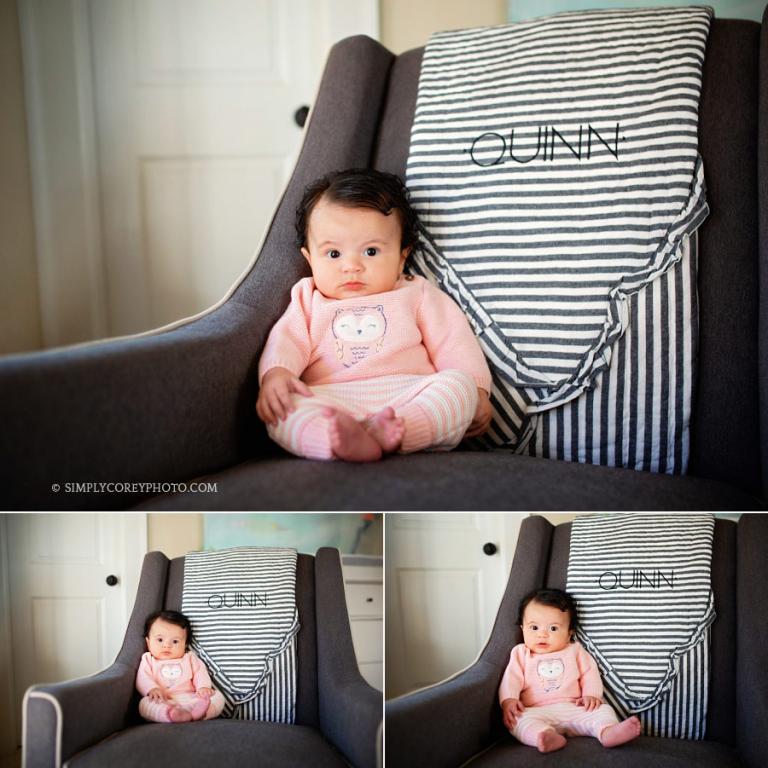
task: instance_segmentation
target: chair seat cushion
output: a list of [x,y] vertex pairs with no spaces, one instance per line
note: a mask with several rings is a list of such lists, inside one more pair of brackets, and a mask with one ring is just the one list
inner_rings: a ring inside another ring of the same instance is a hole
[[74,756],[67,764],[71,768],[101,768],[105,766],[146,768],[156,763],[160,754],[165,768],[239,768],[255,764],[263,768],[303,768],[310,765],[319,768],[344,768],[348,765],[340,753],[315,729],[302,726],[251,721],[217,719],[209,721],[178,724],[145,724],[127,729]]
[[[547,768],[640,768],[709,768],[743,768],[734,748],[715,742],[643,737],[617,748],[605,749],[596,739],[585,737],[571,738],[563,749],[546,755]],[[506,738],[466,764],[467,768],[522,768],[544,765],[543,756],[535,749]]]
[[144,510],[360,510],[436,510],[477,509],[488,510],[716,510],[760,508],[759,500],[747,493],[721,482],[687,476],[672,476],[494,452],[453,451],[390,456],[381,461],[368,464],[311,461],[287,456],[247,462],[197,480],[217,484],[217,492],[161,495],[146,500],[137,507]]

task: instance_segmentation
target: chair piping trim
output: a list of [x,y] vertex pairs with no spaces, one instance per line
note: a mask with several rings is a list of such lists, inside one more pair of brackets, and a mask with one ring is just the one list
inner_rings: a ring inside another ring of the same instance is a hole
[[54,768],[62,768],[61,756],[63,721],[63,713],[60,704],[57,699],[48,693],[35,691],[30,689],[25,693],[22,710],[22,768],[28,768],[26,745],[28,743],[27,724],[27,700],[30,698],[39,698],[48,701],[52,705],[56,715],[56,733],[55,756]]

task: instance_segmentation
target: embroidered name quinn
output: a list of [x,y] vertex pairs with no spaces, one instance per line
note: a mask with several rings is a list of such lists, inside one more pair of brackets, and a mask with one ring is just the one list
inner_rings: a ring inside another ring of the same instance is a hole
[[592,124],[580,125],[569,132],[564,129],[562,131],[553,125],[538,126],[535,152],[532,147],[515,149],[515,128],[511,128],[508,138],[497,132],[485,132],[474,139],[468,151],[472,162],[481,167],[489,167],[503,164],[510,161],[521,164],[527,164],[538,158],[542,161],[554,161],[557,152],[557,157],[574,158],[580,162],[592,159],[593,148],[602,155],[601,146],[618,161],[619,157],[619,140],[625,140],[626,136],[620,136],[621,126],[617,122],[610,136],[605,128],[598,131]]
[[252,607],[267,607],[267,593],[260,594],[256,592],[246,593],[237,593],[223,593],[213,594],[208,597],[207,602],[208,607],[215,610],[222,608],[231,608],[247,606]]

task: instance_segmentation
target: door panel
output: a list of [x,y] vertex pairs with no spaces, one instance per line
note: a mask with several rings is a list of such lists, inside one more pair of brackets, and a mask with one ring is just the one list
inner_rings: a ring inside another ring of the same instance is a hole
[[[111,665],[120,649],[135,597],[143,555],[146,551],[146,520],[143,514],[7,514],[0,528],[8,539],[1,542],[8,564],[8,589],[15,712],[19,713],[26,688],[34,684],[60,681],[92,674]],[[105,582],[111,574],[118,579],[113,587]]]
[[311,105],[329,48],[336,40],[355,33],[378,37],[378,0],[56,0],[25,0],[19,3],[30,147],[42,323],[46,347],[142,331],[200,312],[219,300],[251,262],[298,153],[303,134],[292,118],[299,105]]
[[[393,513],[386,516],[386,592],[386,697],[396,696],[445,679],[473,662],[482,648],[490,632],[504,588],[521,517],[489,514],[415,514]],[[496,549],[487,555],[482,548],[490,542]]]
[[[109,318],[111,335],[147,330],[200,312],[220,300],[250,262],[291,171],[302,140],[302,131],[292,119],[298,106],[312,102],[332,33],[323,22],[339,0],[90,0],[92,27],[104,251],[109,292]],[[364,20],[366,3],[351,16]]]

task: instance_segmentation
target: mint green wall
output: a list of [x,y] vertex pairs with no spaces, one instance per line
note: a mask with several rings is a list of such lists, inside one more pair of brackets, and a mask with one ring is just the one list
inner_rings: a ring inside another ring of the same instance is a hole
[[711,2],[653,2],[653,0],[596,0],[592,2],[588,0],[508,0],[508,21],[518,21],[565,11],[610,8],[638,8],[654,6],[708,5],[714,8],[716,17],[721,18],[735,18],[761,21],[766,4],[765,0],[723,0]]

